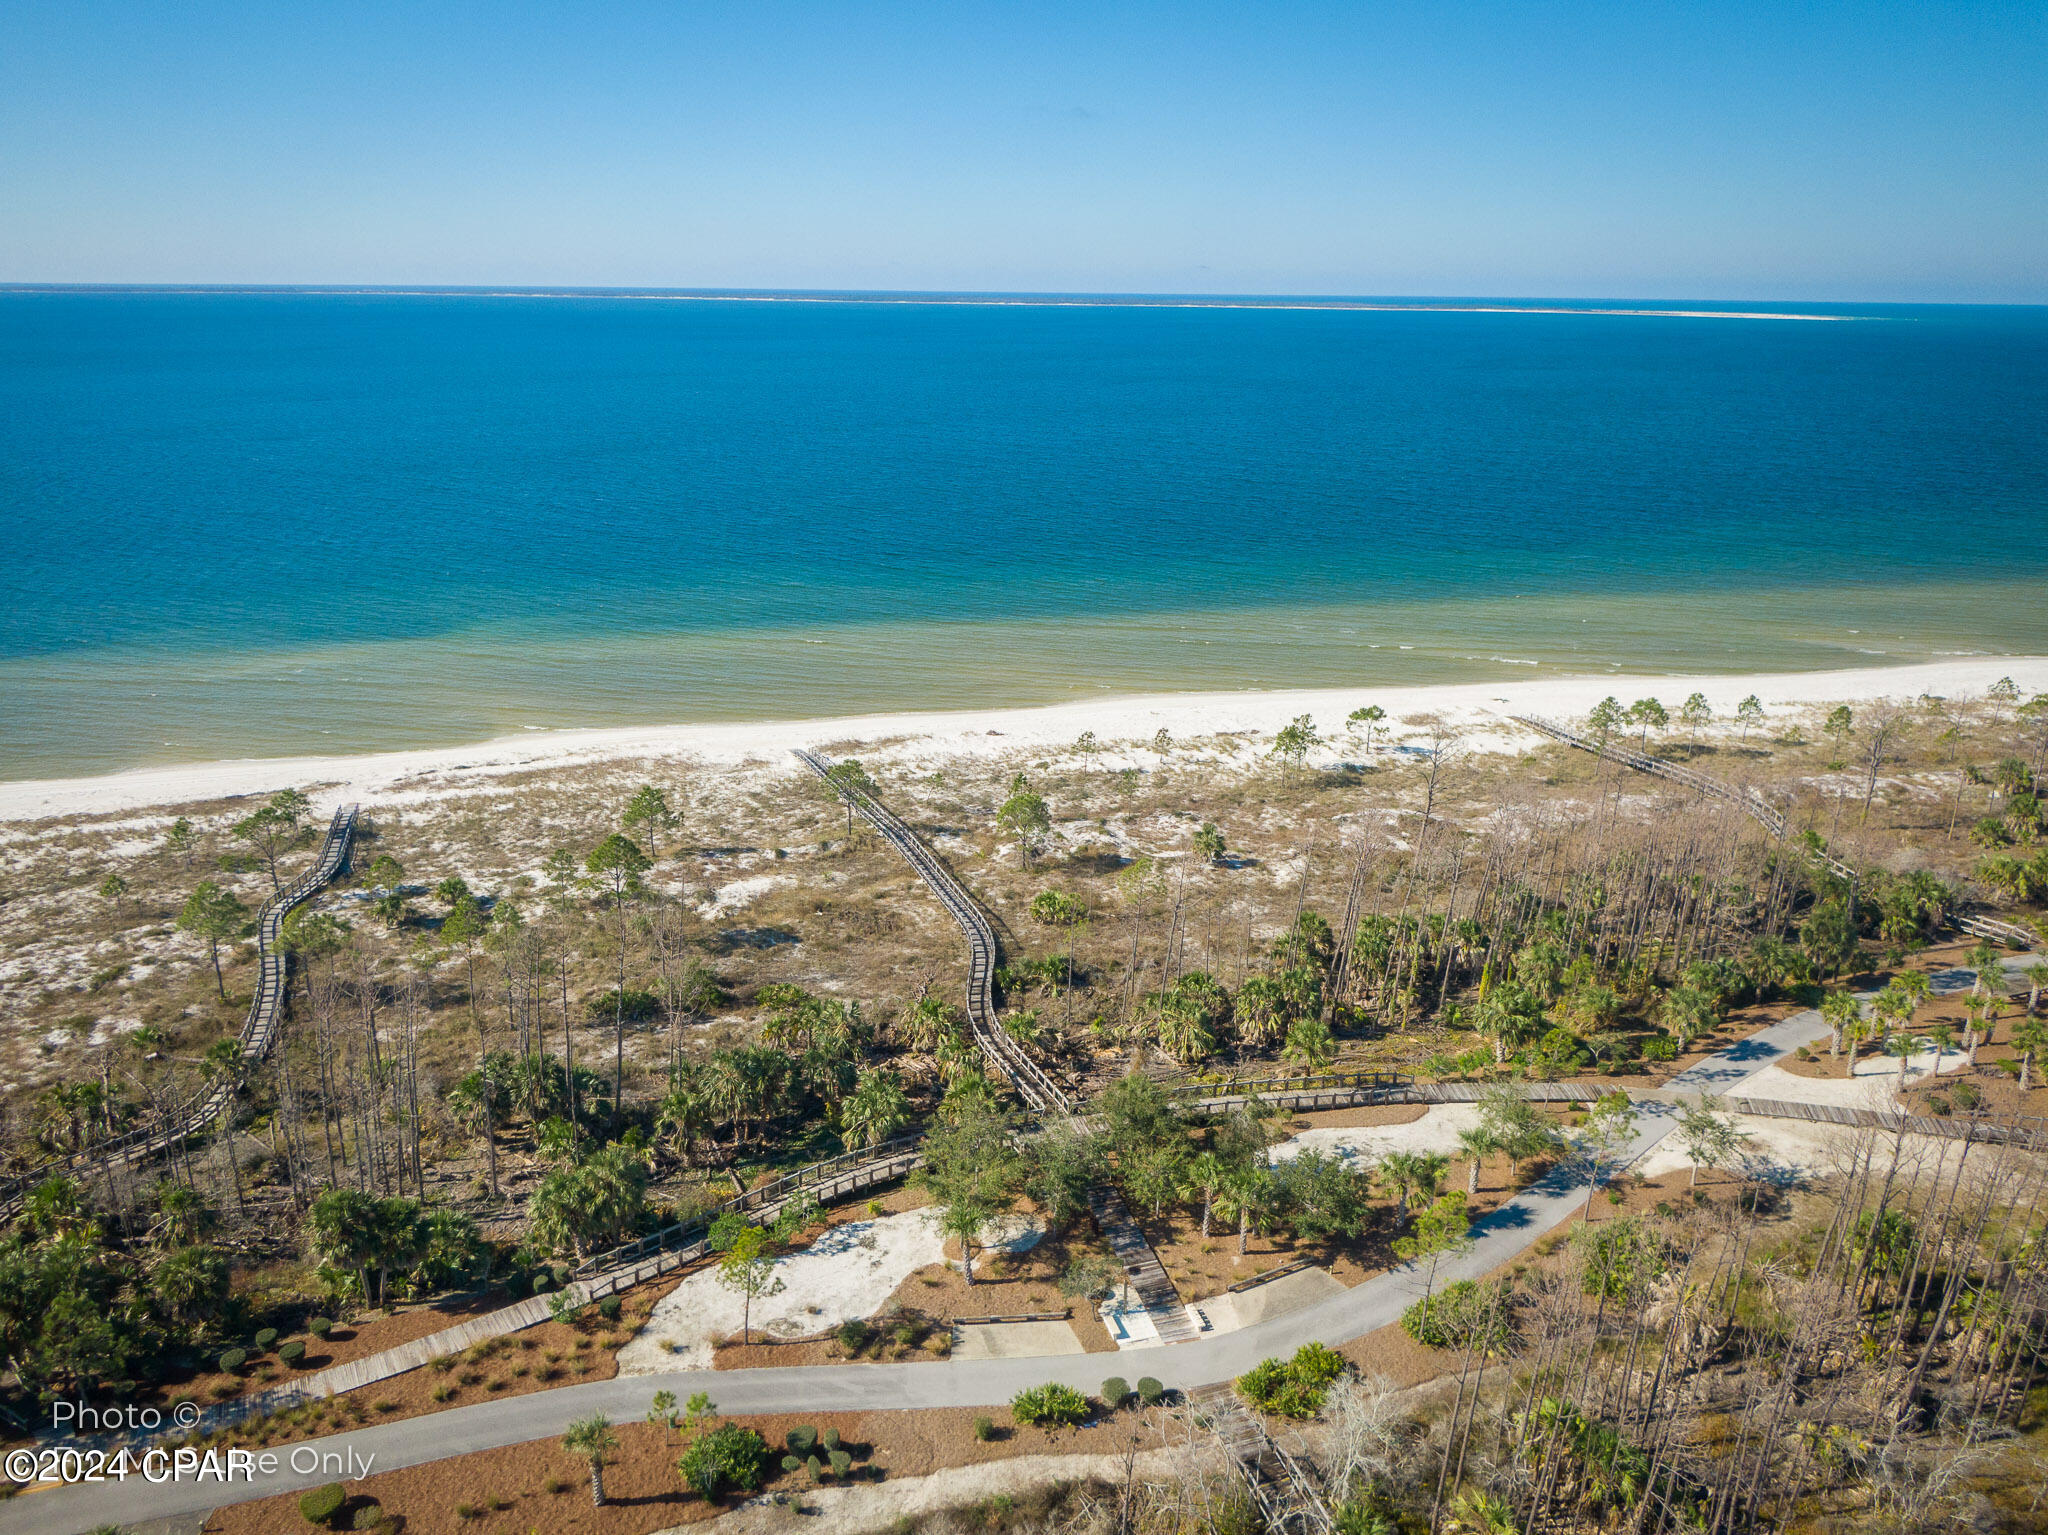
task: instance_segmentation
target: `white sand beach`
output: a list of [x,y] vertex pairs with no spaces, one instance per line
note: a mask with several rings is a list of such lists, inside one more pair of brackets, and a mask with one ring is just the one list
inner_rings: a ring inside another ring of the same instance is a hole
[[1733,710],[1752,693],[1777,720],[1820,703],[1977,697],[2001,677],[2011,677],[2024,695],[2048,690],[2048,657],[1982,657],[1916,665],[1805,673],[1696,676],[1611,674],[1419,687],[1173,694],[1098,699],[1048,707],[530,733],[460,747],[359,755],[213,761],[85,778],[0,782],[0,822],[106,814],[302,787],[322,809],[345,801],[398,802],[538,767],[665,759],[707,767],[793,769],[788,753],[801,746],[855,755],[886,768],[920,769],[948,759],[997,755],[1020,747],[1070,747],[1087,731],[1100,743],[1097,765],[1155,762],[1146,744],[1163,728],[1178,742],[1246,733],[1270,734],[1301,714],[1312,716],[1326,740],[1315,761],[1357,760],[1365,753],[1364,737],[1343,732],[1345,716],[1368,703],[1386,710],[1374,746],[1413,746],[1434,734],[1430,715],[1454,729],[1462,751],[1516,752],[1538,739],[1510,718],[1518,713],[1580,719],[1603,698],[1656,696],[1672,707],[1696,690],[1706,696],[1719,721],[1707,734],[1734,736]]

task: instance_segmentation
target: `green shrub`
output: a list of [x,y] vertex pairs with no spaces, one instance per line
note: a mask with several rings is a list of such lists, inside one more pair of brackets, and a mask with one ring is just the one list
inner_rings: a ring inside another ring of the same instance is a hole
[[1081,1393],[1068,1386],[1057,1383],[1048,1383],[1023,1390],[1012,1399],[1011,1408],[1015,1421],[1024,1426],[1048,1426],[1075,1425],[1084,1421],[1088,1415],[1087,1400]]
[[330,1527],[346,1502],[347,1495],[342,1484],[332,1483],[314,1489],[302,1495],[299,1501],[299,1508],[303,1518],[311,1525]]
[[1967,1111],[1975,1109],[1982,1101],[1981,1092],[1969,1081],[1959,1081],[1951,1088],[1951,1096],[1955,1105]]
[[794,1454],[786,1454],[780,1459],[783,1472],[792,1474],[802,1469],[803,1463],[802,1459]]
[[805,1466],[811,1481],[815,1485],[821,1477],[824,1471],[824,1464],[816,1454],[812,1454],[805,1462]]
[[378,1502],[371,1500],[361,1505],[356,1509],[352,1522],[353,1529],[357,1531],[374,1531],[382,1528],[385,1522],[384,1510]]
[[1938,1117],[1946,1117],[1952,1113],[1952,1107],[1948,1098],[1938,1095],[1930,1095],[1926,1101],[1927,1110],[1932,1115]]
[[614,1321],[620,1317],[622,1312],[622,1302],[619,1297],[614,1295],[605,1297],[598,1302],[598,1311],[605,1320]]
[[1614,1300],[1624,1300],[1664,1272],[1664,1241],[1650,1226],[1632,1217],[1575,1229],[1570,1239],[1573,1247],[1583,1259],[1582,1286],[1586,1294]]
[[220,1370],[226,1373],[237,1373],[247,1363],[248,1355],[246,1350],[239,1348],[231,1348],[220,1354],[218,1363]]
[[1164,1398],[1167,1389],[1155,1378],[1147,1376],[1140,1378],[1136,1384],[1136,1390],[1142,1404],[1149,1407],[1158,1405]]
[[1121,1377],[1110,1377],[1104,1380],[1100,1389],[1100,1397],[1106,1408],[1113,1411],[1122,1407],[1131,1394],[1131,1390],[1127,1382]]
[[268,1352],[277,1342],[280,1334],[276,1328],[266,1327],[255,1333],[253,1341],[255,1350],[259,1352]]
[[280,1360],[290,1366],[296,1366],[303,1360],[306,1350],[305,1342],[293,1340],[282,1345],[278,1351]]
[[1676,1040],[1667,1035],[1655,1035],[1642,1042],[1641,1058],[1647,1062],[1668,1062],[1676,1059],[1678,1053]]
[[839,1450],[842,1446],[842,1439],[837,1429],[827,1428],[820,1434],[819,1443],[822,1448],[829,1452]]
[[830,1473],[837,1479],[845,1479],[852,1468],[852,1458],[850,1453],[842,1449],[834,1449],[829,1452]]
[[868,1342],[874,1335],[874,1329],[857,1317],[853,1317],[839,1324],[839,1346],[851,1354],[857,1354],[868,1346]]
[[534,1275],[531,1284],[531,1290],[534,1295],[540,1295],[554,1288],[552,1276],[545,1272]]
[[1313,1341],[1303,1345],[1287,1362],[1269,1357],[1237,1380],[1237,1390],[1246,1401],[1263,1412],[1295,1418],[1309,1418],[1319,1411],[1329,1384],[1344,1372],[1344,1358],[1322,1343]]
[[991,1418],[987,1416],[977,1416],[974,1422],[974,1431],[977,1441],[988,1442],[993,1440],[995,1436],[995,1427]]
[[728,1490],[757,1491],[771,1463],[767,1443],[757,1431],[729,1421],[699,1437],[676,1462],[687,1485],[710,1501]]
[[336,1324],[330,1319],[323,1316],[315,1316],[307,1323],[307,1331],[317,1338],[326,1339]]
[[786,1435],[786,1444],[788,1449],[800,1457],[808,1456],[816,1446],[818,1439],[818,1430],[812,1425],[800,1425],[789,1430]]
[[1404,1331],[1416,1341],[1428,1347],[1443,1349],[1478,1347],[1485,1353],[1503,1352],[1508,1336],[1505,1281],[1486,1287],[1473,1280],[1456,1281],[1408,1308],[1400,1320]]

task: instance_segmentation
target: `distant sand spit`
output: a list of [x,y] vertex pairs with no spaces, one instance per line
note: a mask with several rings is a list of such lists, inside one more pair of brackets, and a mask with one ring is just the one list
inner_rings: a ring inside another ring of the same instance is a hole
[[859,753],[887,768],[914,769],[956,758],[995,756],[1016,749],[1070,746],[1088,731],[1101,743],[1103,765],[1150,757],[1141,747],[1163,728],[1181,742],[1231,732],[1272,733],[1297,715],[1311,715],[1329,742],[1325,760],[1359,755],[1363,742],[1341,734],[1345,716],[1367,703],[1385,709],[1394,742],[1419,738],[1428,727],[1400,722],[1435,715],[1456,727],[1466,750],[1521,751],[1536,739],[1510,719],[1518,713],[1580,719],[1604,697],[1658,696],[1670,707],[1698,690],[1723,720],[1751,693],[1778,714],[1821,703],[1980,696],[2001,677],[2012,677],[2024,695],[2048,690],[2048,657],[1991,657],[1894,667],[1768,675],[1690,676],[1609,674],[1443,685],[1106,697],[1042,707],[524,733],[467,746],[358,755],[216,761],[82,778],[0,782],[0,820],[17,821],[121,813],[301,786],[323,807],[347,800],[396,803],[539,767],[661,760],[705,768],[794,767],[789,755],[798,746]]

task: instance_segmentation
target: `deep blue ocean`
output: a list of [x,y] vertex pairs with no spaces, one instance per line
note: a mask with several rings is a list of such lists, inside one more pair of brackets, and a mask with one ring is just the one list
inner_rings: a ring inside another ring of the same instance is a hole
[[1477,679],[1511,666],[1766,669],[2048,646],[2048,310],[1782,306],[1818,320],[1327,309],[707,301],[622,296],[0,292],[0,777],[101,770],[150,760],[453,742],[513,727],[788,715],[1061,698],[1078,691]]

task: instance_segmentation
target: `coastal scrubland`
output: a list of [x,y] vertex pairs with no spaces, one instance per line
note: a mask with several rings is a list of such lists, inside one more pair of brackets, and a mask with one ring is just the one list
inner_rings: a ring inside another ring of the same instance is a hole
[[[1018,1146],[1021,1107],[970,1037],[961,931],[890,846],[793,758],[711,762],[676,753],[418,772],[364,797],[349,871],[288,920],[292,1002],[283,1042],[246,1074],[228,1058],[255,982],[250,914],[309,861],[335,790],[299,779],[251,795],[11,822],[4,831],[0,1146],[30,1187],[16,1208],[0,1326],[19,1424],[52,1392],[222,1402],[313,1368],[337,1330],[401,1338],[406,1315],[549,1294],[618,1243],[714,1216],[723,1201],[803,1164],[925,1132],[925,1170],[866,1209],[787,1200],[764,1228],[716,1220],[701,1272],[740,1299],[744,1321],[703,1343],[722,1368],[944,1356],[955,1315],[1074,1312],[1080,1346],[1110,1354],[1096,1310],[1120,1285],[1088,1210],[1090,1189],[1115,1187],[1185,1300],[1300,1262],[1347,1286],[1457,1248],[1470,1218],[1562,1167],[1604,1186],[1574,1227],[1389,1334],[1357,1343],[1319,1404],[1250,1395],[1278,1432],[1299,1433],[1341,1528],[1825,1528],[1848,1516],[1914,1529],[1965,1516],[2015,1530],[2044,1409],[2034,1378],[2048,1312],[2035,1151],[2008,1142],[2044,1113],[2042,970],[2020,957],[2048,894],[2039,800],[2048,700],[1997,680],[1969,694],[1762,704],[1633,687],[1565,721],[1588,739],[1691,767],[1784,816],[1777,835],[1739,804],[1551,740],[1508,719],[1353,704],[1266,728],[1086,732],[943,752],[908,731],[820,741],[824,757],[898,813],[965,883],[998,932],[997,1024],[1089,1117]],[[1624,1174],[1602,1164],[1640,1099],[1710,1052],[1812,1007],[1828,1024],[1754,1095],[2011,1131],[1997,1145],[1871,1125],[1798,1136],[1711,1102],[1693,1105],[1684,1153]],[[823,1291],[777,1333],[753,1325],[782,1264],[848,1223],[919,1212],[944,1244],[865,1315],[835,1315]],[[1208,1462],[1184,1477],[1075,1475],[1070,1493],[987,1517],[1080,1529],[1254,1528],[1230,1477]],[[1276,1113],[1260,1084],[1361,1073],[1472,1086],[1471,1106]],[[544,1350],[601,1379],[657,1326],[654,1290],[605,1316],[564,1303]],[[224,1075],[240,1083],[226,1111],[161,1158],[95,1165],[94,1145],[164,1116]],[[357,1393],[358,1418],[431,1411],[469,1388],[422,1374]],[[1202,1412],[1175,1404],[1103,1419],[1150,1454],[1195,1434]],[[394,1489],[409,1528],[490,1526]],[[272,1418],[231,1432],[303,1437],[321,1425]],[[1022,1219],[1044,1240],[1006,1249],[1000,1223]],[[1996,918],[2006,939],[1957,931],[1964,915]]]

